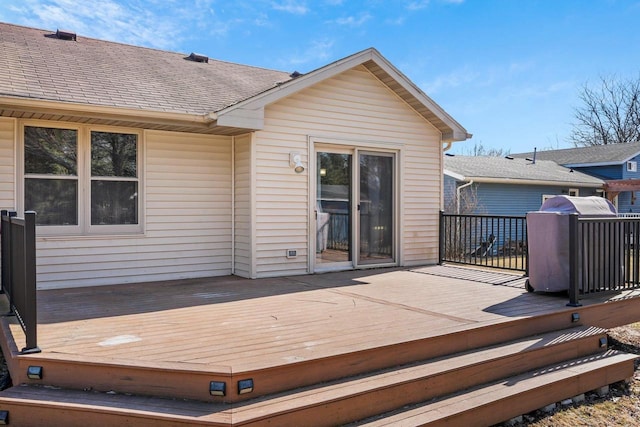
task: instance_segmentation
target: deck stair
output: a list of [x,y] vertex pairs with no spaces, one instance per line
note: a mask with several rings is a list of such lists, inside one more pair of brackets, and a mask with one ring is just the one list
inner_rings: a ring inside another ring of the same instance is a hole
[[[402,366],[389,362],[386,366],[370,365],[371,370],[363,372],[360,365],[347,358],[347,364],[353,364],[353,372],[348,374],[345,367],[340,371],[343,378],[288,389],[231,403],[205,401],[158,395],[151,386],[146,393],[140,387],[135,395],[116,387],[108,392],[67,388],[47,381],[19,384],[0,393],[0,424],[5,414],[9,425],[23,426],[63,425],[67,426],[110,425],[161,426],[198,425],[220,426],[271,425],[283,426],[356,424],[361,425],[491,425],[555,402],[626,379],[633,375],[635,356],[608,350],[606,330],[585,325],[544,331],[532,336],[521,335],[496,343],[488,339],[473,348],[427,358],[408,361],[401,357]],[[402,347],[398,346],[388,350],[402,354]],[[498,325],[494,337],[505,327]],[[306,364],[299,367],[305,370],[314,369]],[[470,335],[457,338],[472,339]],[[394,360],[391,354],[386,360]]]

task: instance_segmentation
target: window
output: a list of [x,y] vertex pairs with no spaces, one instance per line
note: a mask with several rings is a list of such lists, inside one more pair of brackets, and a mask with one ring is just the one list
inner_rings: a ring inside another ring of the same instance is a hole
[[24,159],[25,187],[25,210],[32,210],[37,212],[37,225],[78,225],[78,203],[77,130],[25,126]]
[[630,172],[637,172],[637,162],[635,161],[627,161],[627,171]]
[[36,220],[42,231],[83,234],[99,232],[140,232],[140,155],[140,135],[136,132],[119,132],[89,129],[84,127],[72,128],[47,127],[24,125],[24,209],[37,211]]
[[571,196],[578,197],[579,195],[579,189],[569,189],[568,191],[568,195]]
[[91,131],[91,225],[138,224],[138,218],[137,139],[138,135]]

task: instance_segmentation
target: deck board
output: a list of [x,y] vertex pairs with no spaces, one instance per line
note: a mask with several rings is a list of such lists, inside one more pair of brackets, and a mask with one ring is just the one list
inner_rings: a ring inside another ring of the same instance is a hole
[[[249,280],[231,277],[72,289],[38,291],[38,345],[44,351],[29,358],[50,357],[115,362],[140,365],[224,367],[234,372],[267,369],[285,364],[324,358],[464,331],[468,329],[567,310],[567,296],[533,294],[525,292],[522,277],[516,274],[469,271],[455,267],[436,266],[412,269],[380,269],[272,279]],[[24,342],[23,333],[16,323],[9,326],[19,348]],[[603,297],[589,302],[596,303],[609,297]]]

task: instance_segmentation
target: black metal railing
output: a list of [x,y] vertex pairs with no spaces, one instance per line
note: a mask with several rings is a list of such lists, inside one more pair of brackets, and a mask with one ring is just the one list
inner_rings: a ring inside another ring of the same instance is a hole
[[581,218],[576,214],[571,214],[569,220],[569,306],[579,306],[580,297],[597,293],[636,289],[640,289],[640,218]]
[[527,272],[527,239],[526,216],[462,215],[453,214],[440,213],[440,236],[439,263],[448,262],[520,271]]
[[41,351],[37,345],[37,310],[36,287],[36,258],[35,235],[35,212],[25,212],[24,218],[18,218],[15,212],[1,210],[1,216],[0,241],[1,253],[1,289],[8,296],[10,315],[15,315],[26,335],[26,346],[22,349],[22,353],[36,353]]

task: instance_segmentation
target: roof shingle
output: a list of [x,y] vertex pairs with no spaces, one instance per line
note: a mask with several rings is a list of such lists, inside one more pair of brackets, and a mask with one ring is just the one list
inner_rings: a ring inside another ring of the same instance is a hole
[[595,185],[604,184],[603,180],[559,165],[553,161],[543,160],[537,160],[535,164],[530,161],[520,158],[511,159],[499,157],[467,156],[444,156],[444,169],[462,176],[466,179],[483,178],[498,180],[542,181],[572,184]]
[[[536,160],[552,160],[559,164],[571,166],[597,164],[605,165],[608,164],[621,164],[634,157],[640,153],[640,143],[622,143],[620,144],[613,144],[584,147],[565,149],[540,151],[536,152]],[[533,158],[534,152],[527,153],[511,154],[511,156],[519,158]]]
[[35,99],[165,112],[195,114],[199,115],[218,111],[263,92],[291,79],[288,73],[209,59],[207,64],[186,59],[188,54],[176,53],[87,38],[78,35],[77,41],[62,40],[55,37],[55,31],[38,30],[0,22],[0,78],[0,95],[24,97]]

